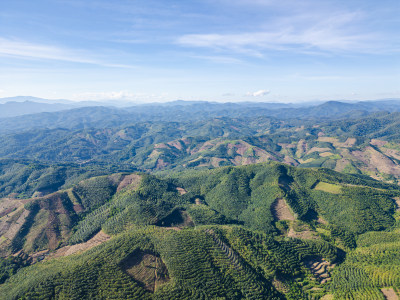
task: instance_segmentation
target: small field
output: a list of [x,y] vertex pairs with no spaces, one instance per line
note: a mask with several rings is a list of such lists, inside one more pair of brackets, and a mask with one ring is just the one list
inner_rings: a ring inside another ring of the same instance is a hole
[[340,194],[342,193],[340,185],[336,185],[323,182],[319,182],[315,187],[314,189],[334,194]]

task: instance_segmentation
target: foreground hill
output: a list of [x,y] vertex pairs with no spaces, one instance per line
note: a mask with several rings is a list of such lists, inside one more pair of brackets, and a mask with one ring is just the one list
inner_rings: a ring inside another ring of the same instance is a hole
[[[130,299],[204,299],[214,298],[237,299],[317,299],[330,293],[338,299],[354,298],[383,299],[382,288],[400,288],[400,269],[398,247],[398,207],[399,187],[358,176],[341,174],[327,169],[300,169],[277,163],[269,163],[171,174],[162,178],[140,173],[120,173],[87,179],[69,189],[33,199],[2,201],[1,236],[0,246],[3,256],[15,255],[1,264],[11,268],[9,275],[18,271],[0,286],[0,293],[7,299],[65,298]],[[24,263],[35,263],[31,266],[24,268]]]

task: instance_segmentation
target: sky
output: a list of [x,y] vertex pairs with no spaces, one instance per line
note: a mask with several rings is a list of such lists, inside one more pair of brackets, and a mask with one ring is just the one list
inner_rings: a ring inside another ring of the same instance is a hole
[[91,100],[116,100],[142,102],[162,102],[180,99],[231,102],[239,101],[292,102],[323,100],[362,100],[392,98],[400,98],[400,1],[396,0],[219,0],[22,0],[0,0],[0,97],[26,95],[52,99]]

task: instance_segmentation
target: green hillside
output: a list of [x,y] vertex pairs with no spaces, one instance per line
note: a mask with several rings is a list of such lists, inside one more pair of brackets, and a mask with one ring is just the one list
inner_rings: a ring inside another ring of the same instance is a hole
[[[15,253],[17,258],[2,261],[0,274],[4,274],[0,290],[5,299],[73,298],[122,299],[319,299],[325,295],[331,295],[338,299],[356,298],[363,294],[368,299],[383,299],[382,288],[399,289],[397,255],[398,216],[396,202],[400,194],[400,187],[359,176],[342,174],[326,169],[303,169],[277,163],[266,163],[246,166],[217,168],[213,170],[190,170],[161,177],[138,173],[123,173],[86,179],[68,189],[34,199],[3,202],[3,208],[14,203],[15,209],[0,218],[2,257]],[[105,238],[99,241],[99,231]],[[7,227],[12,222],[21,224]]]

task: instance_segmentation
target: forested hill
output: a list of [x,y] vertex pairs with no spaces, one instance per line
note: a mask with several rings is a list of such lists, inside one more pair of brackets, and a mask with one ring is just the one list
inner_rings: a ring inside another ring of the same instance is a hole
[[0,260],[0,293],[4,299],[68,298],[128,299],[318,299],[327,295],[340,299],[358,299],[362,295],[376,300],[384,297],[380,289],[388,287],[400,288],[400,263],[398,253],[400,238],[396,202],[400,194],[400,187],[358,176],[342,174],[325,169],[302,169],[276,163],[235,167],[227,167],[200,171],[190,170],[161,177],[140,173],[120,173],[86,179],[71,187],[46,196],[23,200],[2,199],[0,225],[2,237],[0,249],[3,256],[13,253],[7,260]]
[[[138,122],[128,126],[111,126],[106,128],[70,129],[63,128],[53,129],[38,129],[0,135],[0,155],[3,159],[26,160],[36,163],[50,165],[69,164],[98,169],[110,165],[114,171],[121,170],[138,170],[154,172],[192,168],[197,169],[250,164],[268,161],[280,161],[294,166],[309,167],[324,167],[347,173],[362,174],[386,181],[397,182],[400,176],[400,149],[398,145],[400,128],[400,113],[390,113],[380,112],[361,119],[328,121],[280,120],[268,117],[246,118],[214,118],[190,122],[160,121]],[[0,177],[5,176],[2,186],[10,185],[7,178],[13,178],[16,173],[26,174],[17,170],[18,164],[14,168],[8,167],[0,171]],[[23,186],[28,177],[18,176],[14,179],[21,178],[18,185]],[[104,122],[112,121],[114,117],[110,116]]]
[[209,103],[199,101],[144,105],[123,108],[107,107],[87,107],[0,119],[0,299],[339,299],[381,299],[400,292],[400,116],[398,101],[391,101],[348,103],[335,101],[301,106],[265,103]]

